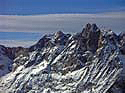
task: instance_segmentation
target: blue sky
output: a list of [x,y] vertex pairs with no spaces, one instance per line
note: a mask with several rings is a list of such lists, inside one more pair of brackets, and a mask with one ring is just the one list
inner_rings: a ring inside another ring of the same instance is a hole
[[4,14],[2,15],[8,14],[12,14],[21,15],[28,14],[26,15],[39,14],[47,14],[64,13],[96,13],[101,12],[118,11],[124,11],[125,9],[125,0],[0,0],[0,14]]
[[[34,33],[20,32],[0,32],[0,40],[37,40],[41,38],[42,36],[42,34],[38,33]],[[28,38],[31,37],[33,38]],[[24,38],[23,39],[23,37],[24,37]]]
[[[57,31],[61,30],[66,33],[71,33],[78,32],[82,31],[83,26],[88,23],[96,23],[101,29],[105,28],[108,29],[112,29],[115,33],[125,32],[125,0],[0,0],[0,45],[13,46],[29,46],[33,44],[40,39],[43,35],[57,32]],[[46,15],[41,15],[41,14],[45,14]],[[21,16],[16,16],[19,15]],[[31,16],[26,16],[29,15]]]

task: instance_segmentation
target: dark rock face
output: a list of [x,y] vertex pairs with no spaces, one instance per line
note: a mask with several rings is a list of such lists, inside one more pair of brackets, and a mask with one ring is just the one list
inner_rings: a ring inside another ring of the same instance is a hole
[[38,41],[39,42],[29,48],[29,52],[30,50],[31,52],[37,49],[41,49],[49,42],[50,38],[46,37],[48,36],[46,35]]
[[28,50],[27,48],[19,47],[13,47],[11,48],[7,47],[5,53],[6,51],[7,56],[11,59],[13,60],[14,59],[17,57],[22,54],[23,55],[29,55],[27,54]]
[[120,33],[119,37],[120,49],[123,54],[125,54],[125,32],[121,32],[123,33]]
[[[13,48],[2,46],[4,45],[0,45],[0,47],[3,53],[1,53],[7,56],[12,60],[13,60],[17,57],[22,54],[25,55],[27,54],[28,50],[27,48],[19,47],[11,47]],[[1,52],[1,51],[0,50],[0,52]]]
[[59,31],[57,33],[56,32],[54,36],[55,42],[55,43],[61,45],[65,45],[68,39],[71,35],[69,34],[64,34],[63,32]]
[[56,32],[54,36],[55,40],[57,40],[65,35],[62,31],[57,31],[59,32]]
[[7,56],[6,51],[7,48],[4,46],[0,45],[0,77],[1,77],[7,74],[8,72],[9,74],[12,70],[12,66],[13,60],[12,60]]
[[87,50],[94,52],[92,53],[96,52],[97,48],[98,50],[98,46],[100,35],[100,31],[98,27],[97,28],[96,24],[92,24],[92,25],[88,23],[85,28],[84,28],[82,32],[82,36],[86,39]]
[[68,39],[71,35],[69,34],[64,34],[64,33],[60,31],[54,34],[42,36],[44,37],[42,38],[34,45],[29,48],[30,53],[31,52],[37,49],[37,50],[40,49],[41,49],[47,46],[51,46],[52,47],[56,45],[54,44],[58,45],[56,44],[61,45],[65,45]]

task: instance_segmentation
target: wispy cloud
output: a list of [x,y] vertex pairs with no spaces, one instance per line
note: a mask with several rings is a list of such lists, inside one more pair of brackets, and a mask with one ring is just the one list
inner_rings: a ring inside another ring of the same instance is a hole
[[1,15],[0,18],[0,31],[3,32],[35,32],[46,33],[50,33],[55,32],[59,30],[64,30],[64,32],[77,32],[81,31],[83,25],[84,25],[89,22],[92,23],[96,23],[100,26],[105,26],[106,28],[110,28],[117,32],[122,31],[125,29],[125,13],[123,12],[113,12],[111,13],[90,14],[52,14],[44,15],[26,16],[11,16],[5,15],[7,16]]
[[28,41],[14,40],[0,40],[0,45],[3,45],[9,47],[16,47],[20,46],[24,47],[28,47],[36,43],[36,41]]

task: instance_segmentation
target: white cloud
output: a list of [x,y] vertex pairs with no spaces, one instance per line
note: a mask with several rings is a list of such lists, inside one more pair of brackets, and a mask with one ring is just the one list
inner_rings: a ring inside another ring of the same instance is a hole
[[0,45],[3,45],[7,47],[18,47],[19,46],[28,47],[36,43],[36,41],[28,41],[14,40],[0,40]]
[[114,30],[116,32],[123,31],[125,28],[125,13],[123,12],[111,12],[113,13],[109,13],[91,14],[54,14],[42,15],[24,16],[15,16],[1,15],[0,18],[0,31],[3,32],[39,32],[44,34],[45,33],[50,33],[55,32],[59,30],[64,30],[64,32],[80,32],[82,28],[82,26],[86,24],[87,23],[97,23],[100,27],[105,26],[106,28],[110,28]]

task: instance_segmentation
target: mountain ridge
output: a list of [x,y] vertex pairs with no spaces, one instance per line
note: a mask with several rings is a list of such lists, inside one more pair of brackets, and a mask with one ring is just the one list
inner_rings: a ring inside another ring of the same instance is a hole
[[[68,34],[64,34],[64,33],[60,31],[54,34],[50,35],[46,35],[41,38],[37,43],[32,46],[28,48],[19,47],[15,48],[8,48],[4,47],[5,49],[5,55],[7,56],[13,61],[10,73],[5,75],[1,77],[1,81],[0,86],[1,92],[6,91],[6,93],[29,93],[27,92],[35,93],[35,91],[38,93],[44,92],[42,93],[63,93],[61,92],[70,93],[118,93],[118,91],[120,91],[119,93],[123,93],[125,88],[124,83],[120,76],[123,69],[122,65],[123,61],[121,61],[120,56],[125,54],[125,34],[121,33],[118,37],[112,30],[107,31],[103,31],[99,29],[96,25],[97,24],[90,24],[88,23],[82,31],[83,32],[77,33],[74,35]],[[117,84],[116,82],[123,82]]]

